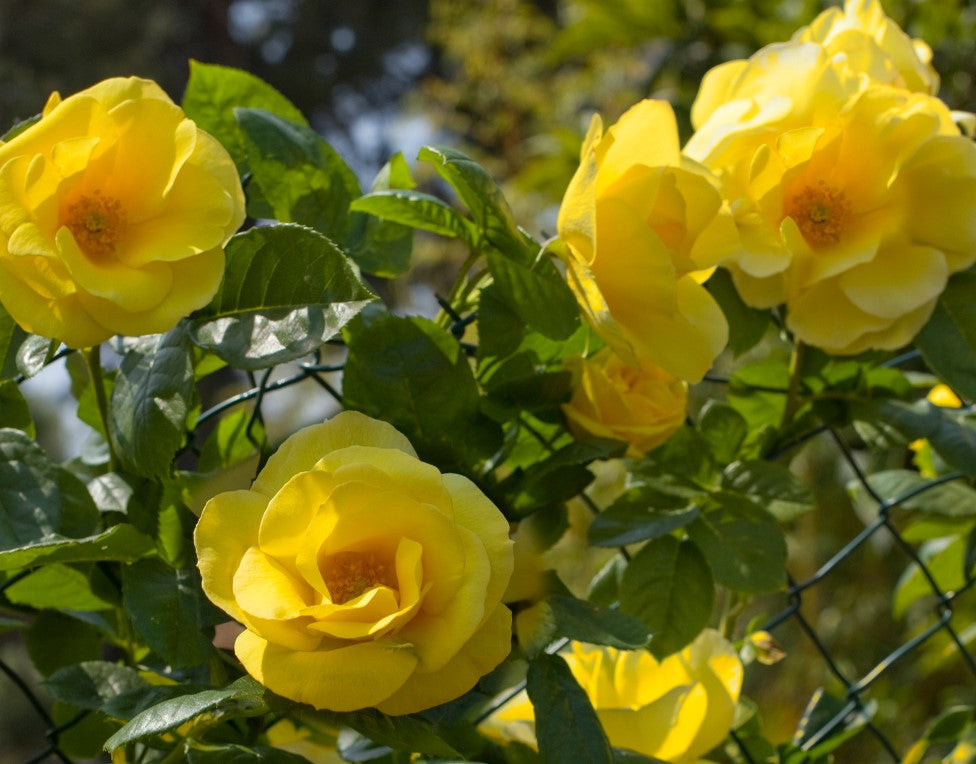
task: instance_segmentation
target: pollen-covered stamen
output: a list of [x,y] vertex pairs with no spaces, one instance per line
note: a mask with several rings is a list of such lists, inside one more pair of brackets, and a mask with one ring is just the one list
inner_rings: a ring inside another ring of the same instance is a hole
[[819,181],[816,185],[808,185],[789,199],[785,207],[785,214],[794,220],[807,242],[813,246],[834,244],[840,239],[850,214],[850,205],[844,192]]
[[67,207],[62,217],[63,223],[72,233],[79,247],[91,258],[101,258],[114,253],[117,242],[121,235],[125,224],[125,212],[120,201],[97,190],[91,195],[83,195]]
[[354,599],[373,587],[380,586],[393,586],[393,579],[389,567],[382,562],[372,553],[341,552],[326,558],[323,567],[323,577],[334,604],[342,604]]

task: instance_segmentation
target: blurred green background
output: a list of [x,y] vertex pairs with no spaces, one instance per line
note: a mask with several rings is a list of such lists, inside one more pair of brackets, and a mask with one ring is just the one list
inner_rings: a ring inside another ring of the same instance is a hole
[[[687,116],[703,73],[720,61],[747,56],[768,42],[786,39],[827,5],[815,0],[261,0],[0,0],[0,128],[38,112],[52,89],[66,95],[108,76],[135,74],[156,79],[177,101],[181,97],[191,58],[243,68],[270,82],[295,102],[367,182],[394,151],[402,150],[410,162],[423,143],[446,143],[473,154],[503,183],[519,222],[535,233],[552,234],[560,196],[576,165],[580,140],[592,111],[601,111],[608,124],[634,102],[650,95],[673,103],[685,138],[690,131]],[[843,670],[860,677],[919,625],[891,615],[891,594],[907,564],[888,544],[868,544],[842,566],[841,573],[808,593],[803,610]],[[879,702],[878,723],[902,751],[951,703],[972,700],[972,676],[961,686],[958,660],[940,655],[942,644],[930,643],[883,677],[870,696]],[[886,0],[884,9],[909,32],[931,44],[942,80],[941,96],[953,109],[976,110],[976,1]],[[815,443],[794,466],[817,489],[821,506],[791,531],[791,572],[797,580],[808,576],[864,526],[843,489],[850,477],[839,464],[835,448]],[[775,633],[788,656],[773,668],[751,667],[746,690],[762,708],[768,735],[775,741],[789,737],[814,689],[832,682],[823,660],[795,625]],[[43,746],[43,726],[4,677],[0,677],[0,761],[20,761]],[[417,239],[413,280],[425,283],[451,282],[451,252],[443,243]],[[838,761],[875,761],[879,748],[864,734],[838,755]],[[0,658],[26,676],[31,670],[19,641],[0,641]],[[390,294],[403,297],[411,287],[396,284]]]

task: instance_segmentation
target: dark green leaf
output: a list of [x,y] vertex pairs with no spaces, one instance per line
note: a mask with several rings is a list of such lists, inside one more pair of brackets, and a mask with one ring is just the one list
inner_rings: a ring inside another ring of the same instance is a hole
[[755,593],[776,591],[785,587],[786,581],[785,563],[787,554],[786,541],[778,525],[771,515],[745,497],[726,492],[714,493],[697,519],[688,526],[689,537],[696,543],[710,565],[715,581],[733,590]]
[[181,105],[189,118],[194,120],[198,126],[218,139],[231,155],[242,173],[247,169],[247,156],[234,114],[235,108],[254,108],[263,109],[296,123],[307,124],[301,112],[286,98],[271,86],[249,73],[228,67],[191,61],[189,78]]
[[209,603],[203,596],[197,568],[174,569],[159,559],[146,559],[125,568],[123,578],[123,596],[133,624],[152,649],[175,667],[194,666],[207,661],[212,654],[213,612]]
[[332,242],[320,233],[298,225],[279,225],[252,229],[233,238],[226,248],[228,261],[222,286],[202,316],[192,322],[191,334],[195,343],[214,352],[233,366],[244,369],[259,369],[302,357],[315,350],[332,337],[370,301],[376,298],[361,281],[350,262]]
[[909,442],[924,437],[950,467],[970,475],[976,475],[976,429],[959,420],[957,411],[936,406],[927,401],[911,403],[894,400],[879,400],[862,403],[854,408],[854,417],[876,425],[882,424],[895,430]]
[[178,327],[159,337],[145,350],[132,350],[124,357],[117,376],[110,403],[110,428],[120,459],[130,471],[143,476],[160,476],[168,474],[172,467],[173,457],[185,438],[186,420],[195,394],[191,345],[183,326]]
[[[406,273],[410,266],[410,258],[413,246],[413,227],[394,221],[356,211],[350,211],[350,231],[345,242],[346,250],[363,271],[385,278],[392,278]],[[371,187],[371,192],[408,191],[416,186],[402,153],[396,153],[378,173]]]
[[975,710],[970,706],[957,706],[947,710],[934,720],[926,732],[924,738],[932,742],[941,741],[954,742],[960,739],[969,728],[973,720]]
[[606,547],[623,546],[662,536],[691,523],[698,516],[699,510],[696,505],[689,505],[686,500],[665,495],[647,486],[637,486],[626,493],[593,519],[588,531],[590,544]]
[[518,230],[510,209],[499,188],[483,168],[464,154],[451,148],[426,146],[419,152],[418,159],[431,162],[436,170],[452,187],[469,210],[478,230],[487,241],[506,256],[527,264],[533,260],[537,252],[537,246],[529,243],[524,235]]
[[35,431],[30,409],[26,400],[20,390],[19,386],[12,380],[2,380],[0,384],[0,428],[13,428],[23,431],[31,437],[35,437]]
[[101,661],[85,661],[59,670],[46,679],[44,684],[56,699],[84,709],[99,710],[109,700],[121,694],[144,688],[148,684],[136,670],[122,665]]
[[613,757],[610,746],[589,700],[562,658],[543,653],[530,662],[527,680],[527,691],[535,710],[536,733],[543,762],[547,764],[563,764],[570,762],[581,764],[611,764]]
[[181,696],[164,701],[139,713],[104,743],[104,750],[112,751],[128,743],[171,730],[204,714],[214,723],[227,718],[255,716],[267,712],[267,706],[264,701],[264,688],[248,676],[242,678],[221,689],[204,691]]
[[251,172],[251,182],[259,191],[260,204],[267,205],[267,209],[253,210],[256,217],[272,217],[281,222],[293,222],[315,229],[335,242],[344,242],[349,232],[349,203],[360,195],[360,187],[355,175],[338,153],[310,127],[282,118],[262,109],[236,108],[234,112],[243,137]]
[[35,114],[35,115],[17,122],[0,137],[0,141],[8,142],[34,124],[38,122],[41,118],[42,114]]
[[703,408],[698,423],[698,430],[707,443],[716,462],[720,464],[727,464],[735,458],[748,433],[748,425],[744,418],[732,407],[710,399]]
[[627,650],[645,646],[649,638],[647,630],[642,623],[633,617],[614,609],[610,609],[564,594],[551,594],[538,604],[545,611],[540,614],[540,621],[546,625],[545,632],[537,640],[540,650],[557,638],[564,637],[591,644],[606,645]]
[[185,742],[185,755],[187,764],[309,764],[309,760],[297,754],[275,748],[270,748],[262,746],[252,747],[230,744],[209,744],[188,738]]
[[922,598],[931,599],[936,595],[930,582],[930,576],[941,592],[956,591],[966,584],[964,559],[966,542],[964,537],[958,536],[932,540],[922,545],[920,549],[920,556],[927,570],[927,575],[917,564],[912,563],[905,571],[897,583],[892,601],[892,613],[895,618],[901,618],[911,604]]
[[57,340],[53,340],[36,335],[29,334],[17,349],[15,362],[18,372],[28,378],[33,377],[50,362],[59,344]]
[[499,296],[528,327],[537,330],[544,336],[554,340],[564,340],[570,337],[578,327],[580,322],[579,306],[568,285],[548,258],[541,259],[532,268],[498,254],[488,253],[488,264]]
[[17,355],[19,349],[29,335],[18,325],[0,304],[0,379],[9,379],[18,375]]
[[440,199],[425,193],[409,189],[389,189],[372,192],[353,201],[350,210],[369,214],[387,221],[395,222],[414,229],[423,230],[446,237],[460,238],[473,247],[477,238],[477,231],[473,224]]
[[96,627],[56,611],[42,611],[34,620],[26,635],[26,645],[31,659],[38,671],[43,675],[47,676],[64,667],[86,661],[100,658],[106,636]]
[[738,357],[758,344],[772,323],[770,311],[766,310],[757,310],[746,305],[741,299],[730,275],[725,269],[719,269],[710,278],[705,287],[717,301],[728,321],[729,327],[729,337],[728,346],[734,356]]
[[409,716],[388,716],[372,709],[365,709],[361,711],[334,715],[337,723],[349,727],[375,743],[396,750],[415,752],[438,758],[460,758],[460,754],[446,742],[442,738],[435,727],[425,720]]
[[129,505],[134,495],[134,490],[131,484],[117,472],[110,472],[93,478],[88,484],[88,490],[94,501],[96,506],[101,513],[115,512],[124,515],[128,514]]
[[671,535],[650,540],[633,558],[625,571],[620,588],[621,610],[641,619],[652,635],[649,650],[659,659],[678,651],[693,640],[707,624],[711,613],[714,596],[714,585],[710,567],[698,547],[689,540],[679,541]]
[[98,513],[84,485],[74,475],[49,460],[42,449],[27,435],[19,430],[0,428],[0,551],[16,550],[40,542],[54,540],[59,544],[65,536],[74,538],[92,533],[96,529],[99,519]]
[[387,421],[402,431],[425,458],[447,465],[472,464],[490,457],[501,444],[500,428],[480,413],[480,396],[467,359],[456,339],[432,322],[421,318],[402,318],[377,310],[352,325],[347,333],[348,356],[345,369],[343,396],[346,405]]
[[748,497],[764,508],[780,522],[788,522],[813,509],[814,501],[812,493],[792,471],[782,465],[764,460],[746,460],[734,462],[725,469],[722,479],[722,485],[730,490]]
[[971,269],[952,276],[940,298],[930,319],[917,336],[915,342],[928,366],[947,384],[967,399],[976,401],[976,302],[972,299],[976,291],[976,271]]
[[[908,470],[891,470],[874,473],[868,477],[869,485],[888,505],[948,518],[968,518],[976,516],[976,491],[961,481],[942,482],[934,481]],[[876,512],[878,504],[859,482],[851,483],[850,490],[855,500]]]

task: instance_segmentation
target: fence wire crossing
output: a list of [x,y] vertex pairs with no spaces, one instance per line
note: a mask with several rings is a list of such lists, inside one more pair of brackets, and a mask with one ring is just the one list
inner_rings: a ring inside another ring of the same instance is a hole
[[[876,515],[804,580],[788,579],[788,588],[781,596],[785,606],[758,628],[776,634],[790,624],[798,626],[822,660],[826,677],[835,679],[845,694],[835,712],[819,716],[816,728],[805,728],[799,746],[802,751],[812,751],[838,733],[856,726],[875,739],[881,760],[902,761],[902,755],[888,732],[871,719],[871,691],[878,680],[894,668],[920,658],[919,648],[939,633],[948,637],[966,671],[965,681],[976,689],[976,660],[954,622],[958,601],[976,582],[967,565],[964,586],[945,592],[915,546],[902,535],[892,518],[892,512],[925,492],[964,477],[961,473],[951,473],[928,481],[893,499],[886,499],[873,488],[843,433],[823,425],[790,445],[788,449],[797,448],[813,438],[828,436],[851,475],[876,505]],[[930,625],[899,644],[858,677],[842,667],[843,657],[830,648],[811,617],[803,612],[806,596],[818,587],[827,587],[838,574],[838,567],[870,541],[882,536],[920,571],[934,599],[934,620]],[[228,409],[248,404],[252,406],[246,429],[246,437],[262,455],[262,460],[268,456],[266,444],[255,429],[263,422],[262,405],[268,396],[311,379],[341,406],[342,395],[326,376],[343,370],[342,363],[323,363],[317,353],[311,362],[298,364],[296,372],[274,379],[274,368],[257,375],[248,372],[249,389],[212,405],[199,416],[183,452],[198,453],[197,433]],[[55,760],[71,764],[75,761],[64,749],[63,736],[92,712],[84,710],[58,724],[52,716],[42,691],[12,665],[0,658],[0,671],[12,688],[21,695],[45,728],[44,737],[26,764]],[[733,730],[733,756],[751,764],[759,764],[744,740]],[[0,604],[11,607],[4,596],[5,590],[33,571],[25,570],[0,583]],[[54,359],[62,359],[68,353],[62,350]],[[848,741],[835,751],[842,754]]]

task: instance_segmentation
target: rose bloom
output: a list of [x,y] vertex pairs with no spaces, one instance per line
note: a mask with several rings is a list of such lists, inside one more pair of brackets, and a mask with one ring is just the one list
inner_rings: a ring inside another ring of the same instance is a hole
[[216,139],[197,128],[154,82],[136,78],[113,78],[97,84],[62,101],[56,92],[48,101],[40,120],[0,147],[0,301],[18,324],[28,331],[62,340],[71,348],[93,346],[117,333],[139,335],[168,331],[184,315],[207,304],[219,286],[224,270],[223,247],[244,220],[244,196],[234,163]]
[[[573,642],[569,653],[563,654],[574,676],[587,695],[612,746],[627,749],[663,761],[683,764],[696,761],[724,741],[731,726],[743,679],[743,667],[734,647],[715,630],[706,629],[688,646],[658,662],[648,651],[625,651]],[[534,710],[524,690],[484,722],[481,729],[489,735],[536,746]]]
[[629,444],[627,456],[638,458],[665,442],[685,421],[687,402],[687,384],[649,362],[629,364],[606,347],[589,359],[575,358],[568,361],[567,366],[573,372],[574,390],[571,401],[561,407],[574,433],[623,440]]
[[760,309],[786,303],[787,323],[797,339],[835,354],[855,354],[870,349],[895,349],[909,342],[927,321],[951,273],[967,268],[976,258],[976,145],[961,135],[944,103],[931,96],[885,85],[859,86],[819,46],[800,42],[771,47],[753,57],[739,79],[735,98],[714,112],[687,145],[686,151],[716,172],[730,201],[742,241],[742,252],[724,262],[745,302]]
[[302,429],[284,442],[255,479],[251,489],[218,494],[205,505],[194,534],[204,593],[246,628],[235,641],[235,655],[255,679],[279,695],[324,709],[344,712],[373,706],[388,714],[409,714],[459,697],[506,657],[511,647],[511,613],[500,601],[514,566],[507,520],[473,483],[457,474],[444,474],[418,459],[408,440],[390,425],[355,412],[343,412],[329,421]]
[[607,344],[627,360],[646,359],[685,381],[699,381],[726,344],[728,329],[723,312],[702,285],[712,271],[712,266],[737,248],[737,233],[720,196],[706,170],[680,155],[676,123],[670,104],[646,99],[632,107],[605,134],[599,116],[595,115],[581,150],[581,163],[567,189],[558,215],[557,228],[563,243],[569,281],[588,319]]

